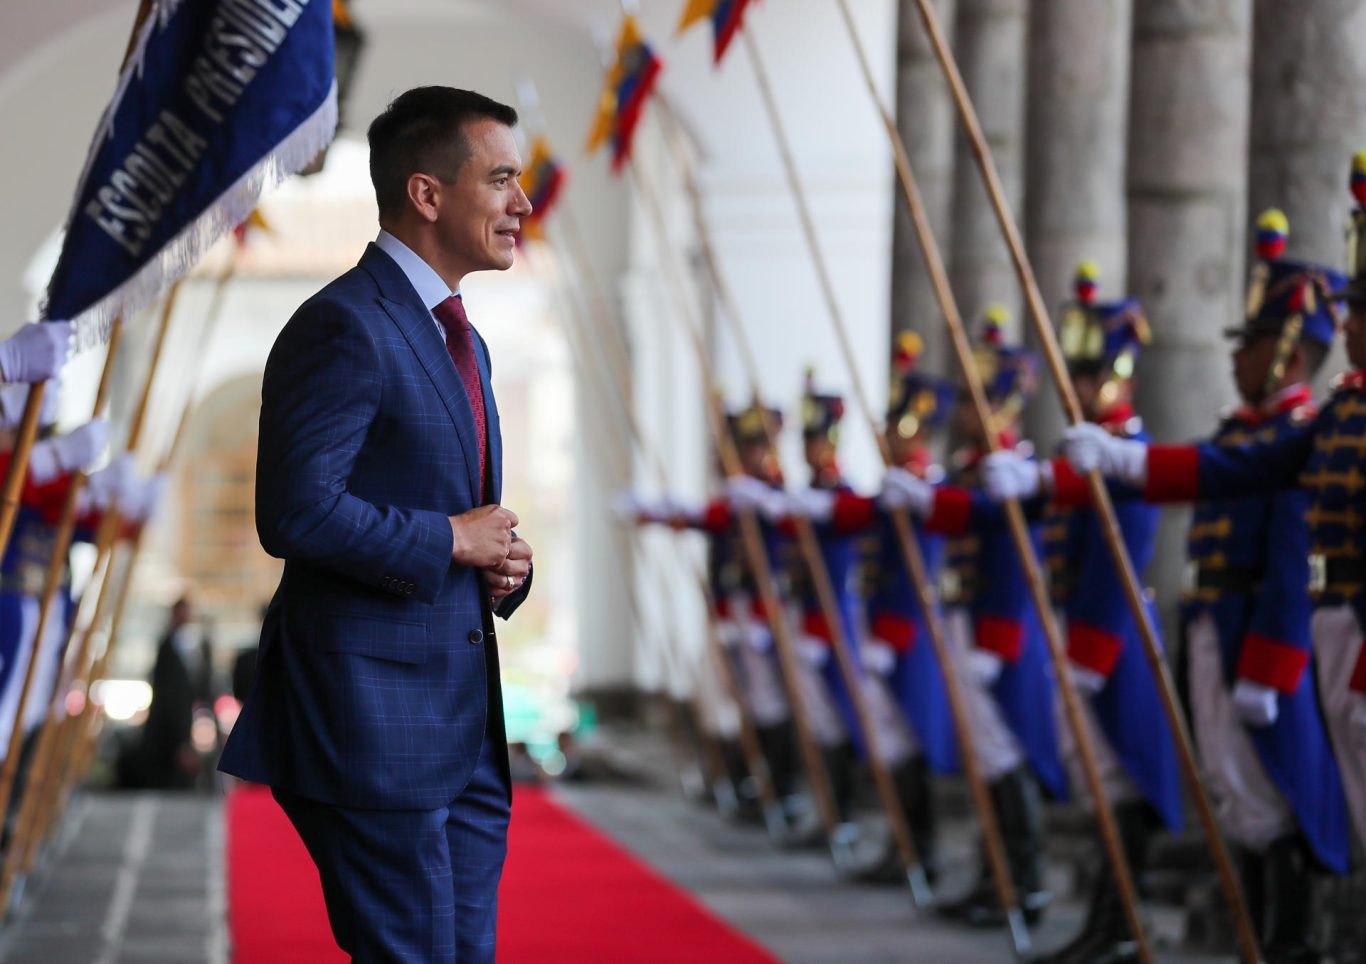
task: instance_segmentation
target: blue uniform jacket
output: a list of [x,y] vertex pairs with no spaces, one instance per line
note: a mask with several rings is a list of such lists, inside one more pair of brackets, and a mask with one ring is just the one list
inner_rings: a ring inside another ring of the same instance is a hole
[[[1197,504],[1191,527],[1187,554],[1208,587],[1193,587],[1187,605],[1188,620],[1208,612],[1217,629],[1225,683],[1245,678],[1279,690],[1277,719],[1271,726],[1246,728],[1269,777],[1289,802],[1305,838],[1322,864],[1338,873],[1345,873],[1350,859],[1351,840],[1347,808],[1340,775],[1322,719],[1315,676],[1311,668],[1308,528],[1305,521],[1308,497],[1302,489],[1287,489],[1274,494],[1244,498],[1214,499]],[[1225,449],[1276,442],[1281,437],[1299,432],[1314,413],[1302,405],[1309,399],[1294,396],[1275,414],[1236,413],[1221,424],[1210,444]],[[1216,588],[1221,573],[1252,582],[1245,591]]]
[[[963,546],[963,555],[957,559],[957,582],[963,593],[957,602],[970,608],[975,645],[1002,659],[1002,670],[990,688],[1003,717],[1023,749],[1034,774],[1056,800],[1067,797],[1067,777],[1061,761],[1054,713],[1039,710],[1054,705],[1055,683],[1046,640],[1002,506],[992,503],[981,490],[947,486],[936,489],[935,508],[925,525],[933,531],[960,537],[950,544]],[[1030,525],[1030,536],[1036,555],[1042,558],[1040,523]]]
[[[892,690],[933,771],[943,774],[956,772],[960,766],[956,738],[942,671],[930,640],[923,611],[902,554],[892,518],[869,498],[844,494],[837,502],[831,525],[847,532],[863,532],[860,551],[863,567],[864,603],[870,633],[890,643],[897,655],[890,679]],[[930,580],[937,580],[943,557],[943,539],[925,532],[918,524],[915,529]]]
[[[1180,777],[1174,742],[1153,674],[1148,665],[1141,637],[1094,509],[1082,504],[1067,509],[1066,538],[1050,541],[1050,548],[1062,547],[1067,557],[1049,568],[1065,571],[1062,604],[1067,620],[1069,661],[1106,677],[1105,686],[1091,698],[1092,709],[1106,737],[1140,794],[1152,805],[1170,830],[1182,828]],[[1141,574],[1150,563],[1154,549],[1158,510],[1143,500],[1137,490],[1113,483],[1110,488],[1124,542],[1135,571]],[[1140,428],[1118,430],[1136,440],[1147,440]],[[1158,626],[1154,608],[1149,602],[1148,616],[1156,632]],[[1055,462],[1055,477],[1062,476],[1062,465]]]

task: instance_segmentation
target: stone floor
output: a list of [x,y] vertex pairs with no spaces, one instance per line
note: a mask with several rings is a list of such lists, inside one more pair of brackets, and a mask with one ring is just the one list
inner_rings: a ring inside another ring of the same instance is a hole
[[0,961],[4,964],[193,964],[224,964],[228,961],[222,858],[222,811],[215,798],[199,794],[91,794],[78,798],[69,811],[61,833],[27,884],[19,905],[0,932]]
[[[786,962],[932,962],[936,964],[1011,960],[1003,932],[965,930],[915,910],[904,887],[863,887],[840,879],[822,850],[793,851],[774,846],[760,827],[734,823],[678,792],[679,768],[655,736],[618,734],[609,743],[615,772],[635,775],[630,782],[561,784],[557,791],[568,805]],[[88,793],[73,803],[61,830],[0,934],[0,964],[40,961],[55,964],[135,962],[224,962],[229,959],[224,913],[221,805],[212,795]],[[1036,950],[1047,950],[1062,944],[1079,925],[1083,910],[1066,867],[1080,860],[1065,848],[1093,851],[1090,834],[1054,827],[1049,885],[1061,897],[1032,936]],[[950,786],[941,796],[943,853],[947,869],[940,896],[965,890],[974,871],[973,826],[965,795]],[[1199,964],[1233,958],[1194,954],[1179,945],[1190,918],[1180,907],[1156,905],[1148,909],[1150,932],[1159,961]]]
[[[937,964],[972,964],[1013,959],[1004,932],[964,929],[915,910],[905,888],[860,886],[839,880],[824,852],[777,850],[762,829],[729,823],[711,810],[684,801],[679,794],[651,788],[574,785],[561,787],[561,797],[586,818],[664,874],[697,896],[707,907],[773,951],[780,959],[801,964],[834,964],[925,961]],[[945,856],[950,861],[950,876],[943,886],[945,894],[966,888],[972,874],[971,831],[966,822],[948,827]],[[1155,949],[1160,960],[1193,964],[1227,959],[1179,952],[1172,947],[1180,928],[1179,915],[1158,910],[1150,918]],[[1064,902],[1032,934],[1037,951],[1063,944],[1080,924],[1083,909],[1079,903]]]

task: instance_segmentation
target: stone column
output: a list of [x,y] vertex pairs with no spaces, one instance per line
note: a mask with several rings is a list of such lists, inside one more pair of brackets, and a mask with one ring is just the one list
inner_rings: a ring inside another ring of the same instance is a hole
[[[1251,0],[1147,0],[1134,8],[1128,159],[1128,290],[1143,301],[1155,337],[1139,365],[1138,408],[1156,440],[1180,440],[1207,435],[1215,427],[1218,411],[1236,399],[1222,330],[1238,322],[1243,310],[1244,260],[1249,244],[1245,226],[1245,171],[1250,93]],[[1165,617],[1172,617],[1179,595],[1188,511],[1163,513],[1155,565],[1148,571]]]
[[[1131,9],[1130,0],[1042,0],[1031,5],[1028,42],[1024,226],[1027,248],[1048,308],[1056,323],[1056,308],[1071,295],[1071,279],[1076,263],[1083,258],[1093,258],[1102,266],[1101,297],[1122,294],[1125,284],[1126,222],[1124,180],[1127,123]],[[1059,435],[1062,411],[1049,385],[1031,407],[1028,427],[1034,439],[1047,449]]]
[[[1266,0],[1254,2],[1251,124],[1247,213],[1249,237],[1257,214],[1271,205],[1285,210],[1291,224],[1287,255],[1341,267],[1344,257],[1343,231],[1349,200],[1345,185],[1352,153],[1366,146],[1366,15],[1365,0],[1310,0],[1289,4]],[[1339,346],[1324,367],[1325,376],[1347,367]]]
[[[1023,139],[1026,79],[1027,0],[958,0],[955,40],[957,58],[1015,217],[1020,218],[1024,159]],[[995,212],[960,125],[954,118],[957,163],[955,167],[952,200],[952,237],[949,251],[950,277],[964,319],[974,327],[988,303],[999,302],[1010,308],[1016,326],[1006,334],[1012,342],[1020,337],[1022,295]]]
[[[941,68],[930,45],[915,0],[898,0],[898,32],[896,78],[896,119],[936,237],[947,252],[950,235],[955,133],[958,123]],[[946,342],[941,318],[916,234],[898,191],[895,205],[891,283],[891,335],[909,328],[920,332],[925,342],[924,367],[931,372],[944,372]],[[952,34],[957,0],[934,0],[934,7],[945,30]]]

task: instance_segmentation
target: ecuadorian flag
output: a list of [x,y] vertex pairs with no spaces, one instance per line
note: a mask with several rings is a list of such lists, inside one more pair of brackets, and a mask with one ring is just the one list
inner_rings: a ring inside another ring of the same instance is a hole
[[608,71],[606,81],[586,147],[588,153],[594,153],[605,143],[610,142],[613,150],[612,169],[618,171],[629,156],[634,132],[644,106],[654,88],[662,63],[642,35],[634,17],[626,15],[615,46],[616,54],[614,62]]
[[688,0],[677,29],[680,33],[704,19],[710,20],[713,29],[714,45],[714,61],[719,64],[730,43],[740,28],[744,12],[750,0]]
[[533,207],[533,214],[522,221],[523,234],[518,236],[539,240],[544,237],[544,222],[557,201],[567,177],[567,170],[555,156],[545,137],[538,137],[532,142],[530,160],[522,177],[522,187]]

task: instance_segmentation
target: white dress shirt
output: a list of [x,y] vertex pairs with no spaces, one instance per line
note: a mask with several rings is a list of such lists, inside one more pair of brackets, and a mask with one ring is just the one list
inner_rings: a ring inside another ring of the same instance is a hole
[[[375,241],[376,245],[394,260],[406,276],[429,313],[453,294],[440,276],[431,266],[404,243],[382,228]],[[446,329],[432,313],[432,321],[436,326],[444,344],[446,340]]]

